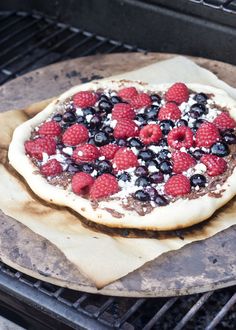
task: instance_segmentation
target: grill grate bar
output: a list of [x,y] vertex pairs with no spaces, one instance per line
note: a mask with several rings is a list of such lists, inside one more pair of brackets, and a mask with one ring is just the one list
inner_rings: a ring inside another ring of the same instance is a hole
[[25,18],[29,15],[26,15],[22,16],[17,16],[16,19],[15,19],[2,27],[0,30],[0,34],[1,33],[5,31],[9,28],[13,26],[13,25],[22,21],[26,19]]
[[177,300],[179,298],[172,298],[168,300],[160,309],[154,316],[146,325],[143,329],[143,330],[147,330],[151,329],[158,320],[168,311]]
[[123,323],[135,312],[136,312],[138,308],[139,309],[142,304],[143,306],[143,303],[147,300],[143,298],[140,298],[140,299],[136,301],[130,309],[125,313],[123,315],[120,319],[115,322],[114,327],[116,328],[120,328]]
[[122,44],[118,43],[120,44],[115,44],[107,50],[106,51],[107,54],[111,53],[118,50],[120,48],[122,48]]
[[204,294],[201,297],[192,307],[187,313],[180,321],[176,326],[174,329],[175,330],[181,330],[186,324],[197,312],[203,305],[212,294],[212,292],[208,292]]
[[10,17],[15,16],[15,12],[11,13],[10,13],[7,15],[3,14],[3,16],[2,13],[0,14],[1,16],[2,14],[2,18],[0,15],[0,21],[0,23],[4,21],[9,19]]
[[91,54],[98,48],[103,45],[108,41],[106,40],[102,40],[104,41],[100,41],[96,43],[96,44],[89,48],[85,51],[80,54],[80,56],[85,56]]
[[[85,301],[88,297],[88,295],[89,294],[85,293],[78,299],[77,299],[75,303],[73,303],[73,307],[77,309],[80,307],[81,303]],[[82,308],[81,310],[83,310]]]
[[62,54],[57,60],[58,61],[60,61],[64,59],[74,51],[80,47],[84,45],[92,39],[93,39],[94,36],[92,35],[88,36],[87,36],[82,40],[74,45],[70,47],[65,51]]
[[206,330],[213,330],[216,326],[223,318],[229,311],[232,306],[236,303],[236,292],[228,301],[220,311],[210,323],[206,328]]
[[113,303],[115,299],[112,297],[111,297],[92,315],[96,318],[97,318],[107,310]]

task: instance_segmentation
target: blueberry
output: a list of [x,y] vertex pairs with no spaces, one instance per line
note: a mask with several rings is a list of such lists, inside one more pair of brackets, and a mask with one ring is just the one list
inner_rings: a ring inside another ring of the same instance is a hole
[[203,104],[207,103],[208,97],[206,94],[202,93],[200,93],[196,94],[193,98],[197,103]]
[[64,148],[66,146],[62,143],[57,143],[57,148],[60,150]]
[[232,144],[236,144],[236,136],[233,134],[229,132],[228,132],[224,134],[223,137],[223,141],[228,144],[230,145]]
[[88,141],[88,145],[89,144],[95,145],[95,142],[94,137],[90,137]]
[[62,115],[58,113],[59,114],[55,114],[52,118],[53,121],[60,122],[62,119]]
[[193,122],[192,127],[194,131],[195,129],[195,131],[199,129],[199,128],[205,121],[202,119],[197,119],[197,120]]
[[177,127],[184,126],[188,126],[188,122],[186,120],[182,119],[181,119],[177,121],[176,124]]
[[134,193],[133,197],[138,200],[143,202],[150,201],[150,197],[148,193],[143,191],[144,190],[138,190]]
[[83,116],[77,116],[76,118],[76,122],[80,124],[87,124],[86,118]]
[[99,99],[101,101],[109,101],[109,97],[104,94],[100,94]]
[[116,96],[112,96],[110,100],[112,103],[113,104],[122,103],[122,101],[120,97]]
[[89,127],[92,128],[100,128],[102,124],[102,120],[100,116],[98,114],[94,114],[89,123]]
[[158,194],[154,200],[154,201],[157,205],[158,206],[164,206],[168,204],[169,203],[167,199],[163,196]]
[[67,111],[69,112],[65,112],[63,115],[63,121],[66,123],[72,123],[76,121],[76,116],[73,112]]
[[164,139],[159,140],[158,145],[159,146],[163,147],[168,146],[168,144],[167,139],[162,138]]
[[153,160],[150,160],[146,161],[145,165],[149,168],[150,167],[156,167],[154,168],[158,169],[159,165],[157,161],[152,159]]
[[113,128],[109,126],[106,126],[102,128],[102,131],[110,135],[111,134],[113,133]]
[[156,102],[160,104],[161,100],[161,97],[157,94],[154,94],[150,95],[150,97],[152,101],[152,102]]
[[90,115],[94,115],[96,112],[94,108],[92,107],[86,107],[88,108],[84,108],[82,109],[84,116]]
[[113,107],[113,104],[109,101],[101,100],[103,101],[100,101],[98,105],[99,109],[100,110],[108,114],[109,113],[110,113]]
[[147,120],[146,116],[143,114],[137,114],[135,118],[136,122],[137,121],[142,125],[146,124]]
[[123,139],[117,139],[116,142],[117,145],[121,147],[126,147],[127,145],[127,141]]
[[213,144],[210,149],[211,153],[215,155],[220,157],[224,157],[228,155],[230,152],[229,148],[227,144],[223,142],[217,142]]
[[81,169],[80,165],[74,164],[69,164],[67,170],[67,172],[71,173],[75,173],[79,171],[81,171]]
[[168,149],[164,149],[162,150],[157,154],[157,158],[159,162],[166,161],[164,160],[169,160],[170,151]]
[[130,138],[132,139],[128,140],[128,145],[131,147],[135,147],[137,149],[142,149],[144,145],[143,144],[138,138]]
[[138,158],[144,161],[147,161],[153,159],[155,156],[155,154],[152,150],[148,149],[146,150],[141,150],[138,154]]
[[162,173],[167,174],[171,174],[172,172],[172,164],[168,161],[164,161],[160,163],[159,167]]
[[168,120],[164,120],[160,121],[160,124],[159,124],[163,134],[166,135],[167,135],[174,126],[174,122],[170,120],[166,119]]
[[85,172],[86,173],[92,173],[94,169],[94,165],[90,163],[85,163],[81,165],[81,171]]
[[145,115],[148,121],[150,119],[153,120],[157,120],[157,115],[159,110],[159,106],[151,105],[151,106],[146,108],[144,112]]
[[204,104],[198,103],[193,104],[190,108],[189,115],[193,118],[197,118],[203,115],[203,114],[207,114],[208,112],[208,111]]
[[205,176],[204,176],[200,174],[195,174],[191,176],[190,179],[191,186],[195,187],[197,186],[201,187],[205,187],[206,183],[206,179]]
[[94,135],[94,137],[95,145],[98,146],[102,146],[109,143],[110,142],[109,135],[106,133],[102,131],[99,132]]
[[118,175],[118,180],[126,182],[129,181],[131,181],[131,178],[129,173],[125,172],[122,173]]
[[145,192],[147,192],[149,194],[150,200],[154,200],[158,194],[156,189],[150,186],[149,186],[145,188]]
[[197,149],[192,152],[191,153],[193,157],[197,160],[201,160],[200,159],[205,153],[206,152],[200,149]]
[[135,182],[135,185],[137,186],[148,187],[146,186],[150,185],[149,179],[145,176],[141,176],[137,178]]
[[149,176],[149,178],[150,182],[152,183],[159,184],[157,183],[162,183],[164,180],[164,176],[162,172],[155,172],[153,173]]
[[148,170],[146,166],[140,166],[136,167],[136,168],[134,172],[136,176],[143,176],[148,175]]
[[97,170],[99,174],[107,173],[111,173],[113,169],[112,166],[112,164],[107,160],[99,160],[101,161],[97,162]]

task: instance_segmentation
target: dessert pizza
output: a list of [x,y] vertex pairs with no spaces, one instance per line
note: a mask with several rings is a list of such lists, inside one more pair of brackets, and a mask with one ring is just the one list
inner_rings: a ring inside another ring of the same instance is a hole
[[236,102],[223,91],[207,86],[192,84],[186,85],[182,83],[156,85],[127,81],[112,81],[104,80],[74,87],[59,97],[33,118],[20,125],[15,131],[9,150],[9,159],[11,164],[25,179],[34,192],[48,202],[69,207],[91,221],[111,227],[117,227],[160,230],[170,230],[190,226],[210,217],[217,209],[229,201],[236,193],[236,121]]

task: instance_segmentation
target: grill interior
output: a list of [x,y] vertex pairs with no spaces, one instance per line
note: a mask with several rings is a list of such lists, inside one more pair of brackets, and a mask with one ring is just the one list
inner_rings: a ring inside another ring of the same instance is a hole
[[[28,329],[52,329],[56,327],[70,328],[103,329],[111,328],[122,329],[214,329],[236,329],[236,287],[231,287],[226,289],[183,297],[143,299],[109,297],[84,293],[58,287],[25,275],[1,263],[0,268],[0,302],[1,314],[10,317],[14,317],[14,321]],[[35,13],[1,11],[0,16],[0,85],[17,76],[37,68],[74,57],[117,52],[148,51],[140,47],[117,40],[113,40],[57,21]],[[193,0],[187,2],[197,4],[200,11],[206,7],[213,8],[218,12],[225,12],[231,15],[236,14],[236,1],[200,0]],[[172,9],[174,10],[176,4],[172,4]],[[152,3],[158,2],[153,0]]]

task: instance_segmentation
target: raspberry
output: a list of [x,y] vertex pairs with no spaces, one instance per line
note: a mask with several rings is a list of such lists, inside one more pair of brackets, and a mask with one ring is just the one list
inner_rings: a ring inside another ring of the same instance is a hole
[[169,102],[174,102],[178,104],[180,104],[183,102],[187,102],[189,98],[189,92],[187,86],[183,83],[179,82],[174,84],[169,88],[165,94],[165,100]]
[[169,178],[165,185],[164,189],[166,194],[174,197],[179,196],[181,196],[189,193],[191,190],[190,180],[185,176],[182,174],[177,174]]
[[188,153],[177,151],[175,151],[172,156],[173,164],[173,172],[178,173],[182,173],[183,171],[187,171],[190,167],[194,166],[196,163],[195,159],[190,155]]
[[99,151],[97,147],[91,144],[84,144],[86,145],[79,146],[73,151],[72,158],[75,162],[79,164],[79,163],[90,162],[96,160],[100,155]]
[[110,174],[103,174],[97,178],[94,183],[90,191],[90,198],[93,200],[101,199],[102,198],[107,197],[118,192],[119,190],[118,182],[114,176]]
[[59,124],[57,122],[53,121],[49,121],[44,123],[39,127],[39,132],[38,130],[39,135],[44,136],[59,136],[61,133],[61,128]]
[[124,170],[129,168],[138,166],[138,161],[137,157],[133,152],[133,151],[126,148],[122,148],[116,152],[115,156],[113,161],[116,169],[119,170]]
[[181,118],[181,112],[177,105],[175,103],[171,102],[169,103],[168,103],[164,106],[160,108],[160,110],[158,114],[158,119],[161,120],[169,119],[176,120]]
[[40,173],[46,176],[54,176],[60,174],[63,170],[61,164],[55,159],[50,159],[46,164],[42,165],[40,169]]
[[193,133],[189,127],[184,126],[180,126],[180,127],[173,128],[169,133],[167,137],[167,141],[169,146],[175,149],[179,149],[183,147],[187,148],[191,148],[189,147],[193,146]]
[[133,137],[138,135],[138,127],[134,122],[134,121],[127,119],[122,119],[117,122],[117,123],[114,130],[114,136],[116,139],[123,138]]
[[89,137],[89,133],[87,128],[84,125],[80,124],[75,124],[66,129],[62,137],[62,140],[64,144],[70,146],[74,146],[78,144],[83,143],[87,141]]
[[225,172],[227,167],[227,164],[225,160],[217,156],[209,154],[205,154],[207,155],[203,155],[200,160],[207,168],[207,174],[210,176],[217,176]]
[[213,143],[217,142],[220,138],[220,134],[218,129],[213,123],[205,122],[203,123],[202,123],[196,133],[196,146],[201,147],[210,147]]
[[151,99],[149,95],[145,93],[141,93],[131,98],[130,101],[131,106],[135,109],[137,109],[151,105],[152,103]]
[[93,92],[87,91],[83,91],[79,92],[73,96],[73,101],[75,106],[80,107],[82,108],[87,107],[93,106],[96,102],[97,100],[97,96]]
[[149,144],[153,142],[157,142],[161,139],[162,135],[162,132],[159,126],[160,125],[154,124],[150,124],[145,126],[141,129],[139,136],[143,143],[145,144]]
[[223,112],[217,116],[214,120],[213,122],[217,128],[221,130],[232,129],[236,127],[236,123],[234,119],[229,116],[229,114]]
[[120,147],[115,144],[107,144],[107,145],[100,147],[100,152],[101,156],[103,156],[108,160],[110,160],[114,158],[115,154],[120,148]]
[[121,89],[118,93],[118,96],[122,98],[123,100],[128,101],[132,98],[136,96],[138,93],[135,87],[127,87],[129,88],[125,88]]
[[76,194],[83,195],[87,195],[89,192],[95,180],[94,179],[90,174],[82,172],[78,172],[72,177],[72,181],[71,183],[72,187],[72,191]]
[[130,104],[120,103],[118,103],[114,105],[112,112],[112,118],[113,120],[128,119],[134,119],[135,115],[135,113]]
[[49,155],[52,155],[56,153],[56,143],[52,137],[44,137],[42,138],[38,138],[34,140],[30,140],[25,142],[24,146],[25,146],[26,153],[30,155],[29,156],[33,157],[39,160],[42,160],[43,158],[43,153],[45,153]]

